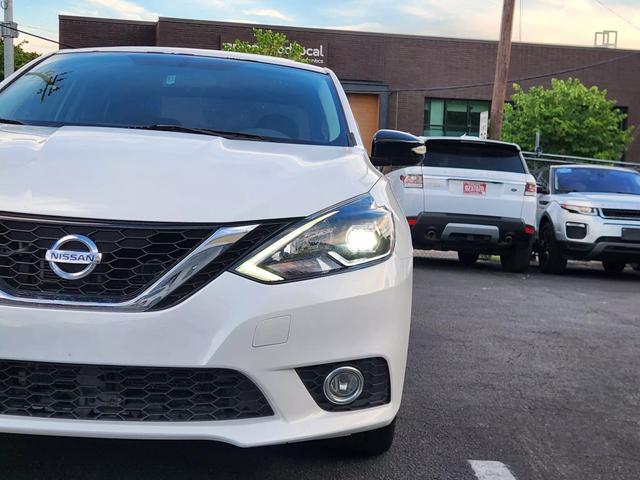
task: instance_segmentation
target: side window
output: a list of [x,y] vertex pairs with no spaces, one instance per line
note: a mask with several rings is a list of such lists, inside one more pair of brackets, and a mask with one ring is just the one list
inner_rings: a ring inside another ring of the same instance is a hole
[[548,188],[549,184],[549,180],[550,170],[549,168],[545,168],[541,170],[540,170],[536,176],[536,180],[538,184],[547,188]]

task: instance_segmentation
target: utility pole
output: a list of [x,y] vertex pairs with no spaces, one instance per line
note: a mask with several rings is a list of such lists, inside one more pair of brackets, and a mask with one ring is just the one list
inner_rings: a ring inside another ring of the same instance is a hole
[[515,4],[515,0],[503,0],[503,6],[500,37],[498,48],[495,75],[492,98],[490,124],[490,138],[499,140],[501,135],[504,105],[506,94],[511,52],[511,41]]
[[13,22],[13,0],[2,0],[1,5],[4,11],[4,21],[2,24],[2,35],[4,46],[4,78],[6,78],[14,72],[14,52],[13,39],[18,36],[17,28],[17,24]]

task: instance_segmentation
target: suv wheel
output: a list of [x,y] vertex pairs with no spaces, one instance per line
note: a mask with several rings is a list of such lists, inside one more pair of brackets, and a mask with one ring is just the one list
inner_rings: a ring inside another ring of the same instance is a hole
[[458,253],[458,258],[460,263],[465,266],[471,266],[476,263],[479,257],[479,253],[460,251]]
[[616,260],[603,260],[602,264],[605,271],[610,274],[618,274],[622,272],[626,267],[626,263],[622,261]]
[[556,240],[552,225],[547,222],[541,227],[538,244],[538,258],[540,270],[544,273],[558,274],[563,273],[566,268],[567,260],[563,255]]
[[378,456],[388,451],[393,443],[395,435],[395,426],[396,420],[394,419],[389,425],[381,428],[351,435],[347,437],[340,438],[332,440],[332,448],[337,450],[354,456],[365,457]]
[[528,269],[531,259],[531,247],[527,245],[527,247],[514,250],[508,253],[502,254],[500,257],[502,267],[504,271],[515,273],[523,273]]

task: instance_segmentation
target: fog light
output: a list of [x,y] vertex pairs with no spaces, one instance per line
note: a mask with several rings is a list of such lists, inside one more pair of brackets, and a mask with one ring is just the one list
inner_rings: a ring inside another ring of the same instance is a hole
[[362,373],[356,368],[348,366],[344,366],[333,370],[329,373],[325,379],[323,387],[324,394],[329,401],[338,405],[345,405],[353,402],[359,397],[363,389],[364,379]]

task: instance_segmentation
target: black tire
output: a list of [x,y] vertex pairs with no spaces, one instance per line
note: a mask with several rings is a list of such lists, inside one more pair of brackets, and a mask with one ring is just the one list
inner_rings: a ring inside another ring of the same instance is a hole
[[332,448],[352,456],[365,457],[369,457],[378,456],[388,451],[392,445],[395,435],[395,428],[396,420],[394,419],[390,424],[384,427],[332,440]]
[[475,264],[478,260],[479,259],[479,255],[480,254],[472,252],[460,251],[458,253],[458,258],[460,263],[465,266],[471,266]]
[[602,264],[604,269],[606,273],[611,274],[618,274],[622,272],[626,267],[626,263],[622,261],[616,260],[603,260]]
[[500,257],[502,268],[505,271],[515,273],[524,273],[528,269],[531,259],[531,254],[532,250],[531,246],[526,246],[528,247],[518,249],[501,255]]
[[543,273],[554,274],[560,274],[565,271],[567,264],[567,259],[563,254],[557,242],[551,223],[547,222],[542,225],[539,236],[538,245],[538,256],[539,268]]

